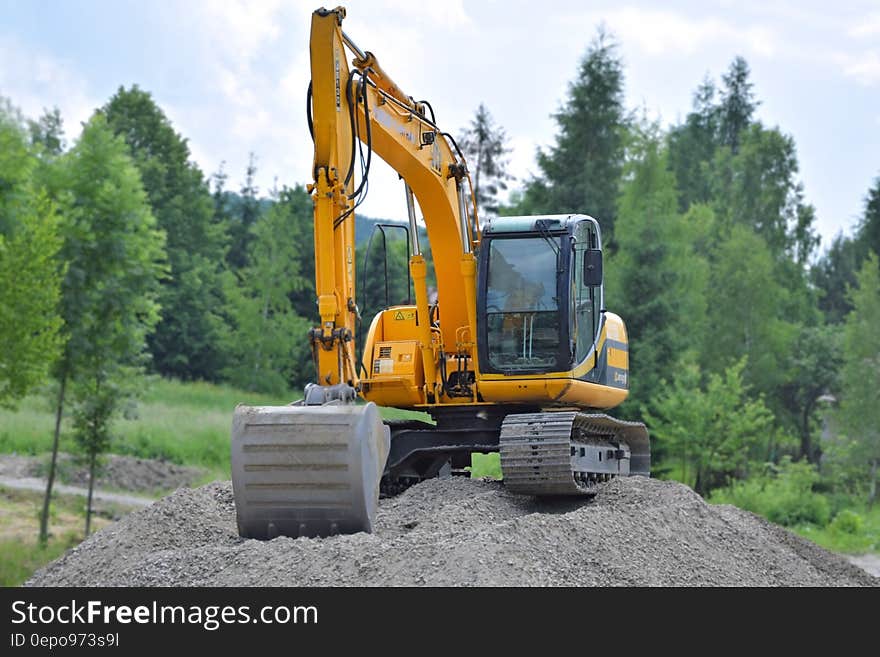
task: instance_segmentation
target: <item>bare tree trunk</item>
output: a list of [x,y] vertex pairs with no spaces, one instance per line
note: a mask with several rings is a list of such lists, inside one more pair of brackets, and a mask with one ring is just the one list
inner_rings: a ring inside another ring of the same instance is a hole
[[800,430],[801,436],[800,444],[801,457],[811,463],[815,463],[813,456],[813,451],[809,423],[811,409],[811,405],[805,405],[802,413]]
[[89,483],[87,501],[87,505],[85,523],[85,537],[87,538],[90,533],[90,529],[92,510],[92,505],[96,463],[96,450],[93,448],[90,452]]
[[872,462],[871,471],[871,477],[869,497],[868,502],[869,508],[872,508],[876,500],[877,492],[878,459],[874,459]]
[[46,489],[40,521],[40,529],[39,540],[41,545],[46,546],[48,539],[48,519],[53,485],[56,471],[57,457],[59,447],[60,427],[62,417],[67,378],[66,370],[61,379],[58,398],[56,408],[56,412],[53,445]]

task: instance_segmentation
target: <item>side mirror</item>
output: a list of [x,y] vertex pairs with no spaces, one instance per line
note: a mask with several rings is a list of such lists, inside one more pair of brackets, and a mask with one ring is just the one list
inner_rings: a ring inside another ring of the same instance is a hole
[[602,251],[599,249],[588,249],[583,251],[583,285],[591,287],[601,286],[603,279],[603,264]]

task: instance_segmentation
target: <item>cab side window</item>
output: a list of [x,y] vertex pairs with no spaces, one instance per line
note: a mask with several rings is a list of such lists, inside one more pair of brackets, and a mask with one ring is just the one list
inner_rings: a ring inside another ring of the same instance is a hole
[[572,270],[574,279],[572,288],[574,312],[572,313],[574,328],[572,335],[576,336],[575,360],[578,364],[583,361],[590,351],[598,331],[599,319],[600,288],[586,285],[583,275],[585,251],[591,248],[598,248],[598,241],[592,226],[587,222],[583,222],[575,229],[575,252]]

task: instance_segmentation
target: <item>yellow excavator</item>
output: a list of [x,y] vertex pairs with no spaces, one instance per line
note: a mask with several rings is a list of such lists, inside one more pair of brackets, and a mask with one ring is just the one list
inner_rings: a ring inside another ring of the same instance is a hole
[[[451,135],[442,131],[428,102],[414,100],[395,84],[372,53],[362,51],[342,29],[344,7],[313,12],[310,38],[311,78],[307,98],[308,125],[314,141],[314,181],[307,187],[313,199],[317,310],[321,323],[307,333],[316,369],[316,381],[306,387],[303,399],[287,406],[237,406],[232,425],[232,476],[239,532],[245,538],[320,536],[372,530],[380,494],[393,495],[427,478],[465,472],[473,453],[499,452],[504,483],[508,491],[535,496],[594,495],[597,483],[616,476],[650,475],[650,446],[644,424],[617,420],[601,412],[620,404],[628,395],[628,340],[623,320],[605,309],[600,223],[586,215],[499,217],[481,224],[466,161]],[[385,160],[403,179],[408,215],[409,268],[416,303],[388,307],[372,318],[358,363],[355,335],[360,314],[356,299],[355,208],[363,197],[373,154]],[[436,276],[436,299],[429,299],[427,264],[421,248],[416,205],[421,209]],[[379,406],[422,411],[434,421],[382,421]]]

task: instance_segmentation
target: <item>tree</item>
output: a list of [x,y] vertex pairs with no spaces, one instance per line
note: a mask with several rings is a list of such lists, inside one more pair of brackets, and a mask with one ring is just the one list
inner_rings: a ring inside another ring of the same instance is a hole
[[714,209],[725,227],[737,224],[749,227],[763,237],[774,259],[780,262],[788,260],[804,266],[818,243],[818,239],[812,229],[814,211],[803,202],[803,188],[797,180],[798,166],[795,144],[792,138],[776,129],[767,129],[759,124],[753,124],[740,134],[738,152],[723,148],[716,152],[715,163]]
[[829,322],[840,323],[852,309],[847,290],[856,284],[856,275],[869,252],[880,253],[880,177],[877,177],[865,197],[863,214],[852,237],[844,236],[841,232],[836,236],[828,249],[812,268],[810,274],[812,282],[820,291],[819,306]]
[[810,271],[810,279],[819,292],[818,306],[825,316],[827,322],[835,324],[843,323],[845,316],[852,310],[847,297],[847,289],[855,285],[857,272],[863,259],[861,252],[863,245],[861,241],[838,233],[827,250],[812,267]]
[[297,242],[290,229],[293,222],[290,214],[296,211],[294,200],[297,193],[285,188],[276,194],[268,211],[251,228],[252,235],[250,251],[248,255],[249,266],[237,273],[238,281],[227,293],[230,303],[232,324],[227,337],[227,349],[230,354],[230,363],[225,370],[226,377],[245,389],[282,395],[289,389],[292,380],[300,381],[304,375],[311,379],[312,367],[306,339],[309,323],[294,312],[290,297],[307,285],[298,268]]
[[875,253],[880,253],[880,175],[874,181],[873,186],[870,188],[864,201],[865,205],[864,212],[857,231],[858,239],[863,243],[865,252],[872,251]]
[[695,364],[683,364],[673,384],[664,386],[650,409],[644,409],[654,439],[680,460],[683,480],[693,484],[695,492],[705,496],[712,489],[728,484],[733,476],[745,476],[754,448],[761,438],[772,430],[773,415],[765,406],[761,397],[753,398],[742,378],[747,359],[743,357],[719,374],[710,374],[705,386],[701,385],[701,372]]
[[240,201],[237,214],[230,223],[230,239],[231,245],[227,256],[227,260],[231,269],[238,270],[245,268],[249,264],[248,259],[250,243],[254,236],[251,229],[258,219],[261,212],[258,196],[259,190],[255,182],[257,168],[254,154],[250,153],[244,182],[240,190]]
[[628,123],[624,108],[624,73],[616,42],[601,28],[581,63],[576,79],[569,86],[567,99],[562,108],[553,115],[558,125],[556,143],[547,151],[539,150],[537,158],[542,177],[527,182],[522,208],[528,213],[553,213],[574,212],[591,214],[602,223],[606,244],[613,240],[617,215],[617,204],[624,159],[624,137]]
[[[158,230],[137,169],[123,140],[114,136],[102,114],[96,113],[85,126],[75,146],[60,159],[55,191],[63,221],[63,244],[59,257],[68,266],[62,286],[61,313],[65,323],[62,352],[55,371],[59,386],[52,457],[41,523],[41,542],[48,537],[48,512],[54,478],[61,420],[69,388],[74,401],[74,424],[77,440],[84,448],[90,464],[90,492],[93,487],[97,457],[107,445],[109,427],[123,396],[145,359],[146,337],[159,319],[159,282],[166,274],[163,232]],[[85,521],[89,530],[90,506]]]
[[694,94],[691,112],[687,115],[684,124],[671,128],[668,139],[669,147],[669,164],[675,175],[679,191],[679,210],[685,213],[693,203],[708,203],[712,196],[712,172],[711,168],[715,152],[720,144],[719,109],[715,103],[716,88],[711,79],[706,77]]
[[759,103],[754,97],[752,82],[749,78],[750,72],[749,66],[743,57],[737,56],[730,65],[726,74],[722,76],[723,86],[720,105],[718,109],[720,122],[720,140],[722,144],[728,146],[735,155],[739,149],[741,135],[751,123],[752,117]]
[[24,133],[13,113],[0,105],[0,225],[0,359],[0,406],[11,406],[47,378],[49,367],[58,354],[61,318],[57,310],[62,270],[55,257],[61,245],[55,207],[37,187],[33,179],[35,157],[26,144]]
[[114,133],[122,137],[130,148],[159,227],[166,232],[170,277],[164,280],[159,300],[163,310],[162,319],[148,341],[155,369],[161,374],[186,380],[197,379],[218,380],[223,363],[221,347],[224,262],[227,248],[226,227],[214,221],[214,207],[208,186],[200,169],[191,161],[187,141],[176,132],[168,119],[149,94],[135,86],[128,89],[121,87],[101,110]]
[[843,430],[852,442],[852,448],[849,452],[857,467],[866,469],[869,505],[877,500],[878,467],[880,463],[880,330],[880,264],[876,255],[872,251],[864,262],[857,275],[857,285],[848,291],[852,310],[845,319],[843,347],[843,366],[841,372],[840,406],[838,416]]
[[506,157],[510,150],[506,145],[507,136],[503,128],[496,126],[487,108],[481,102],[470,125],[460,139],[460,144],[470,168],[474,184],[474,194],[481,212],[498,212],[498,193],[507,189],[507,182],[513,178],[507,171],[508,162]]
[[[285,188],[279,199],[285,206],[289,222],[288,226],[289,234],[296,236],[295,269],[299,274],[300,281],[291,295],[291,301],[294,312],[316,326],[319,322],[316,302],[315,277],[314,223],[314,205],[311,197],[305,190],[303,185],[292,188]],[[311,381],[313,368],[310,363],[307,373],[307,381]]]
[[624,318],[629,333],[632,391],[628,406],[636,411],[651,398],[660,387],[660,381],[684,353],[701,340],[705,311],[705,288],[708,275],[705,262],[694,250],[690,228],[677,213],[677,194],[674,177],[667,165],[666,154],[656,127],[648,126],[634,132],[632,159],[628,166],[619,205],[620,211],[617,229],[618,250],[608,261],[606,304]]
[[47,378],[49,367],[57,356],[59,348],[59,332],[63,323],[57,312],[62,268],[55,259],[61,243],[57,228],[58,220],[53,206],[45,196],[37,196],[21,216],[21,224],[11,236],[0,235],[0,280],[5,282],[0,288],[0,406],[11,405]]
[[27,121],[32,145],[39,146],[49,156],[56,157],[62,153],[66,145],[64,138],[63,120],[59,108],[55,107],[51,110],[45,110],[42,116],[36,121]]
[[821,324],[816,326],[799,326],[797,334],[785,362],[786,377],[780,388],[781,399],[791,418],[791,423],[796,427],[800,440],[798,457],[818,465],[822,454],[820,447],[813,439],[817,428],[816,413],[820,396],[830,392],[837,386],[842,350],[839,327]]
[[744,375],[747,384],[760,393],[771,394],[784,380],[783,358],[790,352],[796,333],[796,326],[788,321],[784,313],[787,293],[774,276],[774,262],[769,250],[761,238],[744,226],[734,226],[729,235],[714,251],[709,284],[710,296],[708,303],[708,326],[701,351],[703,368],[711,372],[719,372],[746,356],[748,365]]

